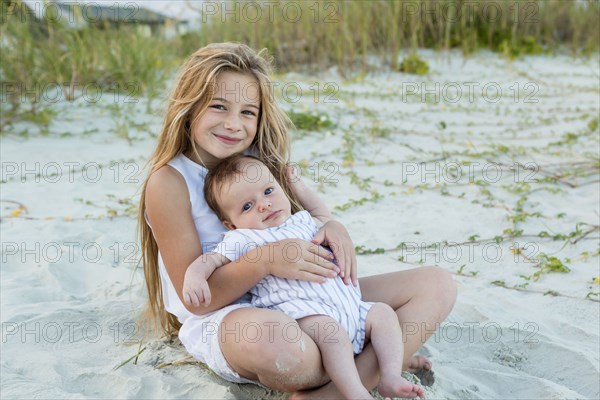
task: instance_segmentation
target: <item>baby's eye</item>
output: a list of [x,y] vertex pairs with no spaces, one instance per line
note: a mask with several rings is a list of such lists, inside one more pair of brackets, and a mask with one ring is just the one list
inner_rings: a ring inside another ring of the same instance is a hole
[[245,203],[242,207],[243,211],[247,211],[251,209],[252,205],[252,203],[250,202]]
[[271,187],[270,187],[266,189],[264,193],[266,195],[268,195],[272,193],[274,189]]

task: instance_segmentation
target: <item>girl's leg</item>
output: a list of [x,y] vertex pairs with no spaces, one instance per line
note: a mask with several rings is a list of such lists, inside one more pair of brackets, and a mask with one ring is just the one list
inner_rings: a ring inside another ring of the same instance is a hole
[[377,357],[380,368],[381,379],[378,386],[378,390],[381,395],[385,397],[400,397],[404,398],[423,397],[424,393],[423,389],[419,386],[411,383],[402,377],[403,351],[402,332],[394,311],[390,306],[384,303],[375,303],[368,312],[366,318],[366,338],[370,339]]
[[269,388],[285,391],[292,391],[313,388],[325,384],[329,379],[323,367],[319,350],[311,337],[302,331],[295,320],[280,312],[268,309],[248,308],[241,308],[233,311],[224,318],[219,330],[222,351],[224,356],[231,368],[244,378],[258,381]]
[[422,267],[414,269],[367,277],[360,280],[363,301],[387,303],[395,310],[402,329],[404,348],[404,360],[403,369],[413,372],[422,368],[431,369],[430,363],[423,357],[413,357],[414,354],[436,330],[453,308],[456,298],[456,285],[450,273],[440,268],[434,267]]
[[326,370],[332,381],[339,390],[343,397],[349,399],[372,399],[372,397],[367,389],[362,385],[360,377],[354,365],[354,355],[352,345],[347,333],[337,322],[328,316],[320,315],[315,315],[299,319],[298,323],[304,332],[311,336],[317,345],[321,353],[322,360]]
[[[395,311],[403,331],[404,351],[403,369],[414,372],[424,368],[431,369],[431,364],[424,356],[412,356],[433,332],[436,326],[443,321],[452,309],[456,298],[456,285],[449,273],[441,268],[433,267],[422,267],[413,269],[361,278],[360,282],[362,297],[364,301],[385,303],[391,306]],[[379,382],[379,367],[372,344],[368,344],[359,355],[355,358],[356,366],[364,386],[369,389],[374,388]],[[334,399],[342,397],[335,386],[331,382],[315,390],[299,392],[295,393],[294,398]],[[423,324],[427,327],[427,331],[421,332]]]

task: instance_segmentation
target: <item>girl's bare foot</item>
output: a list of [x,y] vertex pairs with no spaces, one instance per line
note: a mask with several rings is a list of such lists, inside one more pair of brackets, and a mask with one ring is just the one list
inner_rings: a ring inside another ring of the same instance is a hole
[[402,377],[394,376],[386,377],[382,376],[381,382],[378,387],[378,391],[383,397],[390,398],[394,397],[411,398],[417,397],[424,398],[424,389],[417,385],[411,383]]
[[431,370],[432,366],[431,361],[425,357],[420,355],[414,355],[410,360],[408,369],[407,370],[412,373],[419,378],[422,385],[428,387],[432,386],[435,381],[434,372]]
[[[299,391],[292,393],[288,400],[306,400],[313,399],[317,400],[334,399],[340,399],[344,397],[332,382],[327,383],[327,384],[316,389]],[[365,394],[358,397],[361,399],[374,399],[365,388]]]
[[415,373],[421,370],[431,370],[432,364],[430,360],[424,356],[418,355],[413,355],[410,360],[407,369],[408,372]]
[[316,399],[314,400],[323,399],[338,399],[342,397],[341,393],[337,389],[335,385],[330,380],[330,382],[320,387],[315,389],[298,391],[293,393],[289,398],[289,400],[301,400]]

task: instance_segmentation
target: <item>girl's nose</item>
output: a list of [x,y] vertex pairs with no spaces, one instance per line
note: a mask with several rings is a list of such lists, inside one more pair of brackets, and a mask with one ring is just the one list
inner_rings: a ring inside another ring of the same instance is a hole
[[241,130],[241,122],[239,117],[235,114],[231,114],[226,117],[226,118],[224,122],[224,128],[235,132]]

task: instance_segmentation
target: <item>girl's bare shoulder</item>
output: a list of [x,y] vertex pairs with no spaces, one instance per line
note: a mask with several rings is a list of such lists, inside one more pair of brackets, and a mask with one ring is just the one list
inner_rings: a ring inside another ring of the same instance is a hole
[[183,191],[187,192],[187,187],[183,176],[174,168],[168,165],[164,165],[164,166],[155,171],[149,176],[146,188],[146,195],[163,192],[170,192],[175,191],[176,193]]
[[170,208],[180,209],[190,204],[189,195],[187,186],[183,177],[179,172],[169,165],[165,165],[151,174],[148,180],[145,191],[146,199],[146,206],[150,214],[153,211],[167,207]]

